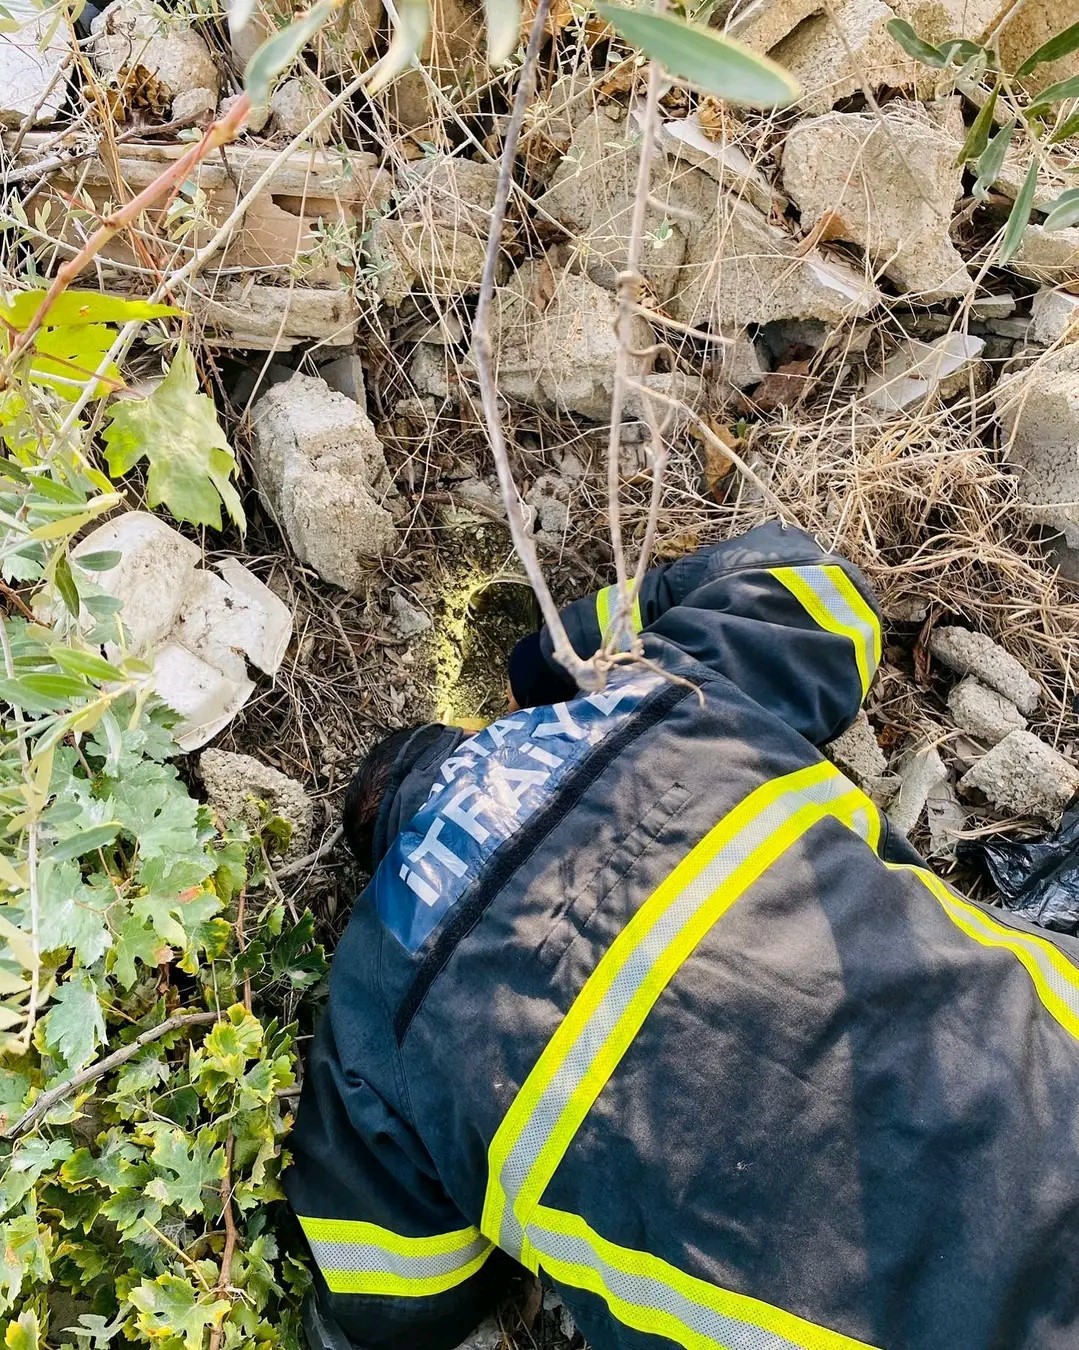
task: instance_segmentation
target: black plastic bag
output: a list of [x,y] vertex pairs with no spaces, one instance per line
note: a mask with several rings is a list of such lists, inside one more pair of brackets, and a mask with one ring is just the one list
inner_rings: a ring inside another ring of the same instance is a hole
[[997,888],[1003,906],[1042,928],[1079,936],[1079,801],[1077,797],[1068,808],[1057,831],[1039,840],[1020,842],[1004,840],[968,841],[960,845],[959,857],[987,872]]

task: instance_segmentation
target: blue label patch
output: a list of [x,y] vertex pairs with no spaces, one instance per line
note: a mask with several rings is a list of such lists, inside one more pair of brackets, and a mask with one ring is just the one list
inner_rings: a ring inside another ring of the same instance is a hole
[[415,953],[462,896],[489,857],[556,793],[562,781],[607,735],[626,720],[661,681],[657,675],[633,673],[610,684],[605,692],[577,697],[573,701],[519,712],[497,721],[464,742],[442,765],[439,778],[424,805],[399,833],[370,883],[374,907],[386,929],[409,951]]

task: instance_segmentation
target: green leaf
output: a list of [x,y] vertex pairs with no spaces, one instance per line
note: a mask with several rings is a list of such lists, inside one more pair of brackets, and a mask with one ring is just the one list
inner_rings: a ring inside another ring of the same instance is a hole
[[82,680],[69,675],[35,674],[11,679],[0,677],[0,699],[20,707],[25,711],[43,713],[67,709],[73,698],[85,698],[95,691]]
[[889,21],[886,26],[888,32],[903,50],[911,57],[935,68],[944,68],[949,62],[941,50],[919,38],[912,27],[907,21],[897,18]]
[[101,656],[87,651],[81,651],[64,646],[56,646],[51,649],[51,654],[55,662],[67,673],[85,677],[99,683],[115,682],[124,678],[122,672]]
[[52,1006],[42,1022],[45,1043],[63,1062],[67,1069],[76,1070],[84,1066],[104,1039],[105,1027],[97,990],[86,975],[70,977],[57,989]]
[[25,1281],[41,1286],[48,1283],[50,1275],[50,1256],[53,1244],[50,1229],[38,1223],[32,1214],[22,1214],[0,1225],[0,1306],[8,1307],[18,1295]]
[[53,572],[55,584],[67,609],[74,619],[78,620],[80,611],[80,601],[78,589],[74,580],[66,551],[57,554]]
[[1079,131],[1079,112],[1076,112],[1066,119],[1049,137],[1048,144],[1052,145],[1057,144],[1068,139]]
[[1021,188],[1016,198],[1005,228],[998,261],[1003,266],[1012,259],[1019,248],[1031,214],[1037,183],[1038,164],[1036,160],[1031,163]]
[[1075,23],[1050,39],[1028,56],[1016,71],[1016,78],[1021,78],[1033,72],[1039,65],[1055,61],[1079,49],[1079,23]]
[[518,43],[520,33],[521,13],[519,0],[484,0],[487,31],[488,59],[491,65],[500,65],[512,55]]
[[964,67],[977,58],[989,59],[991,55],[986,49],[967,39],[951,39],[940,44],[938,50],[947,65],[955,65],[957,58]]
[[1032,114],[1058,102],[1079,97],[1079,75],[1066,78],[1048,87],[1037,95],[1032,101],[1027,110],[1027,114]]
[[[39,943],[42,952],[73,950],[77,962],[84,967],[91,967],[108,950],[113,942],[104,916],[110,905],[116,903],[116,895],[111,886],[99,890],[85,884],[73,859],[85,855],[96,829],[82,832],[49,852],[39,867],[40,912]],[[102,841],[107,844],[116,835],[117,825],[98,827],[109,836]]]
[[1079,188],[1065,190],[1051,205],[1043,226],[1048,230],[1058,230],[1079,224]]
[[[173,306],[111,296],[92,291],[69,288],[60,295],[49,308],[45,322],[45,328],[78,326],[88,324],[125,323],[135,320],[143,321],[175,315],[181,312]],[[45,290],[24,291],[8,300],[0,299],[0,317],[13,327],[22,330],[28,327],[38,312],[46,294]]]
[[110,423],[103,435],[110,474],[123,475],[144,458],[148,461],[147,496],[148,506],[165,505],[178,520],[221,528],[221,502],[242,531],[245,527],[244,512],[231,478],[237,468],[235,457],[219,424],[213,401],[199,390],[194,361],[186,345],[181,345],[165,379],[147,399],[116,401],[109,410]]
[[129,1294],[130,1302],[138,1312],[137,1322],[139,1330],[154,1343],[167,1342],[172,1338],[181,1341],[186,1350],[202,1350],[207,1328],[220,1326],[231,1305],[227,1300],[214,1298],[212,1294],[200,1294],[187,1279],[164,1273],[155,1280],[145,1280]]
[[82,569],[93,572],[102,572],[111,570],[122,561],[122,554],[117,551],[100,551],[92,553],[78,555],[75,560],[75,565]]
[[975,170],[977,177],[974,189],[975,199],[983,200],[1000,175],[1006,155],[1014,135],[1015,125],[1011,124],[1001,129],[992,139],[976,163]]
[[[120,823],[113,821],[83,830],[51,847],[47,855],[51,861],[60,862],[78,859],[109,845],[114,841],[120,829]],[[83,964],[93,963],[88,961]]]
[[374,68],[373,76],[367,86],[367,93],[374,95],[410,66],[423,46],[430,28],[430,14],[428,0],[399,0],[397,7],[397,19],[390,47]]
[[5,1331],[5,1350],[38,1350],[40,1342],[40,1330],[36,1313],[31,1309],[21,1313],[17,1320],[9,1322]]
[[[88,325],[80,327],[45,328],[35,339],[30,360],[30,376],[33,381],[50,387],[69,401],[74,401],[84,390],[87,384],[100,368],[116,336],[115,330],[105,325]],[[110,385],[123,385],[116,363],[109,363],[102,372],[102,378],[93,384],[93,397],[102,397],[110,391]]]
[[161,1175],[146,1189],[166,1205],[178,1207],[186,1215],[190,1216],[203,1211],[210,1190],[214,1191],[214,1208],[220,1204],[218,1192],[226,1167],[224,1148],[216,1145],[211,1132],[205,1129],[193,1141],[177,1128],[159,1125],[152,1127],[155,1138],[151,1159]]
[[1000,86],[994,86],[992,93],[978,113],[970,128],[956,161],[958,166],[973,160],[977,160],[985,151],[989,143]]
[[735,104],[763,108],[787,105],[799,97],[801,91],[796,81],[778,64],[753,52],[714,29],[670,15],[608,3],[597,4],[597,13],[624,37],[669,71],[700,89]]
[[268,103],[273,86],[278,77],[290,68],[309,41],[338,8],[336,0],[319,0],[312,8],[263,42],[251,57],[244,74],[244,88],[256,108],[265,107]]

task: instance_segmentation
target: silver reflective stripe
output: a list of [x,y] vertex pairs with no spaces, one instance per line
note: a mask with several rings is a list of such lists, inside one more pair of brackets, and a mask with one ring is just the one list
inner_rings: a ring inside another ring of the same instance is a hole
[[317,1239],[308,1238],[309,1246],[321,1271],[376,1273],[395,1276],[405,1280],[422,1280],[449,1275],[477,1259],[490,1248],[490,1243],[479,1233],[467,1246],[450,1251],[417,1255],[405,1255],[383,1246],[371,1243]]
[[[520,1258],[526,1236],[515,1210],[515,1201],[531,1173],[544,1146],[574,1094],[599,1057],[634,996],[638,994],[662,954],[696,913],[727,883],[738,868],[806,805],[817,805],[824,814],[833,803],[853,793],[852,784],[836,771],[817,782],[794,787],[780,795],[745,824],[689,881],[631,953],[579,1033],[572,1047],[541,1095],[500,1170],[499,1180],[506,1197],[498,1245]],[[874,828],[868,811],[859,810],[851,826],[865,840]]]
[[596,1272],[606,1291],[617,1299],[639,1308],[646,1314],[660,1311],[675,1319],[691,1332],[706,1338],[720,1350],[803,1350],[805,1342],[795,1342],[763,1327],[732,1318],[693,1300],[667,1282],[611,1264],[592,1245],[581,1238],[550,1230],[535,1222],[530,1227],[530,1239],[537,1252],[550,1261],[586,1267]]
[[880,633],[879,625],[868,606],[861,610],[855,608],[830,574],[829,566],[810,566],[806,567],[775,569],[773,573],[782,581],[784,572],[796,576],[803,585],[814,594],[825,611],[860,650],[859,668],[865,694],[878,662]]

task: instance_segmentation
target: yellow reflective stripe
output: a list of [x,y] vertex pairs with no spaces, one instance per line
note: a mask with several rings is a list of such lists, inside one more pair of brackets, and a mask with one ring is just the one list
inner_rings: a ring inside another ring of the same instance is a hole
[[1040,1000],[1056,1021],[1079,1041],[1079,971],[1050,941],[1009,928],[997,922],[983,910],[962,899],[940,879],[926,869],[907,864],[890,864],[891,870],[907,872],[921,881],[939,903],[950,920],[966,935],[983,946],[1009,951],[1021,962],[1031,979]]
[[368,1222],[299,1216],[299,1221],[327,1286],[335,1293],[369,1294],[420,1297],[441,1293],[464,1282],[484,1264],[494,1249],[476,1227],[421,1237],[406,1236]]
[[[612,584],[598,592],[596,598],[596,613],[601,643],[606,643],[609,637],[616,611],[618,596],[617,584]],[[635,594],[630,615],[630,630],[633,635],[641,633],[643,626],[639,596]]]
[[[833,766],[824,762],[767,783],[741,802],[688,854],[648,898],[605,953],[544,1050],[500,1125],[489,1151],[489,1181],[481,1226],[484,1233],[512,1251],[515,1226],[525,1229],[530,1209],[539,1199],[580,1124],[664,988],[683,961],[728,908],[811,824],[831,813],[851,824],[855,815],[864,814],[869,830],[879,832],[879,817]],[[785,797],[824,792],[823,800],[811,800],[796,808],[741,858],[711,895],[706,897],[657,956],[559,1113],[515,1194],[511,1215],[514,1221],[505,1232],[507,1193],[503,1173],[539,1105],[624,968],[672,906],[722,851]],[[530,1265],[527,1247],[519,1256]]]
[[536,1210],[533,1238],[545,1271],[554,1279],[600,1296],[622,1323],[644,1333],[663,1336],[688,1350],[870,1350],[866,1343],[828,1329],[768,1303],[703,1281],[652,1255],[617,1245],[600,1236],[579,1216],[541,1206]]
[[845,638],[852,643],[863,697],[867,693],[880,660],[881,650],[881,631],[876,615],[841,568],[837,564],[798,568],[776,568],[768,570],[799,602],[814,621],[824,630]]

